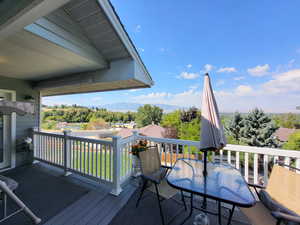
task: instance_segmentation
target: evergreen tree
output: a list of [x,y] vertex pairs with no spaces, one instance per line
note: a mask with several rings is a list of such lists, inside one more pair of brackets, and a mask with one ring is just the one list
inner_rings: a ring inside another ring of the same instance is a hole
[[231,137],[238,143],[241,141],[241,130],[244,126],[244,123],[242,115],[238,112],[236,112],[233,117],[231,121],[225,126],[225,130],[227,134]]
[[241,130],[241,140],[250,146],[267,147],[278,147],[278,143],[276,139],[274,139],[272,135],[276,131],[278,127],[276,127],[276,126],[270,117],[263,112],[263,111],[256,108],[252,111],[245,117],[244,118],[244,125]]

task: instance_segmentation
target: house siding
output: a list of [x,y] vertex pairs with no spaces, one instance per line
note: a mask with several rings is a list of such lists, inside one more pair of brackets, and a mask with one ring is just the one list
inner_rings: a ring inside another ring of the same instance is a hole
[[29,82],[17,79],[8,78],[0,76],[0,89],[12,90],[16,91],[16,101],[25,101],[24,98],[27,94],[31,96],[35,99],[35,115],[16,116],[16,159],[15,166],[17,167],[23,165],[27,163],[31,163],[33,159],[33,153],[24,150],[22,144],[24,138],[30,136],[30,129],[34,127],[39,127],[39,92],[32,89],[31,85]]

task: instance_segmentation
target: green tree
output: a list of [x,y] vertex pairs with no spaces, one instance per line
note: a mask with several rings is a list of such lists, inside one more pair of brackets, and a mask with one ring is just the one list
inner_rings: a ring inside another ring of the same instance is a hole
[[244,125],[241,129],[241,141],[251,146],[266,147],[278,147],[278,142],[274,139],[272,135],[277,129],[278,128],[274,123],[270,117],[263,112],[263,111],[256,108],[252,111],[245,117],[244,118]]
[[156,106],[147,104],[146,105],[139,107],[138,110],[136,117],[136,121],[139,127],[142,127],[151,124],[151,123],[158,124],[161,122],[163,111],[162,109]]
[[288,140],[283,146],[284,149],[293,150],[300,150],[300,131],[296,131],[298,132],[295,132],[289,136]]
[[163,115],[162,119],[161,124],[163,127],[172,127],[177,129],[178,130],[180,129],[181,123],[181,112],[180,110],[176,110],[176,111],[171,112]]
[[229,122],[229,123],[225,125],[225,131],[227,135],[228,136],[232,138],[227,138],[231,141],[233,138],[233,140],[235,143],[239,143],[241,140],[241,130],[244,126],[244,121],[242,115],[238,112],[236,112],[233,117]]

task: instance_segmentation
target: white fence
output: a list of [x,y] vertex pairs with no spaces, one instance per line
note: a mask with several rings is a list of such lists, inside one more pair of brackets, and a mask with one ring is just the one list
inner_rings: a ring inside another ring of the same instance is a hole
[[[148,145],[157,145],[161,156],[162,164],[172,166],[178,158],[187,158],[202,159],[202,154],[199,150],[199,142],[174,139],[169,139],[141,136],[136,133],[132,136],[122,139],[119,137],[113,137],[111,141],[99,140],[79,137],[75,137],[66,131],[62,134],[57,134],[33,131],[34,143],[34,155],[35,159],[63,168],[66,173],[73,172],[96,180],[100,182],[105,182],[113,187],[112,193],[118,195],[121,191],[121,184],[127,180],[132,174],[132,161],[131,146],[138,140],[142,139],[148,141]],[[227,145],[224,149],[218,152],[209,154],[209,160],[213,162],[224,163],[228,163],[241,171],[247,181],[257,183],[262,181],[267,182],[268,178],[268,174],[271,164],[279,160],[285,164],[300,168],[300,151],[283,150],[279,149],[234,145]]]

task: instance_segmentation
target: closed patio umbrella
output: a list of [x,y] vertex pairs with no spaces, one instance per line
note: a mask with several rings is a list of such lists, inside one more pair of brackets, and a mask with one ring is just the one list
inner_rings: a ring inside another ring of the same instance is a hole
[[7,115],[9,115],[14,112],[18,114],[18,115],[22,115],[22,116],[26,114],[34,114],[34,104],[30,102],[11,101],[4,100],[0,100],[0,114]]
[[204,82],[202,99],[201,116],[201,133],[200,150],[204,152],[204,169],[203,173],[206,177],[207,173],[207,151],[214,151],[222,149],[226,144],[226,140],[221,122],[217,105],[212,88],[209,75],[207,72],[204,77]]

